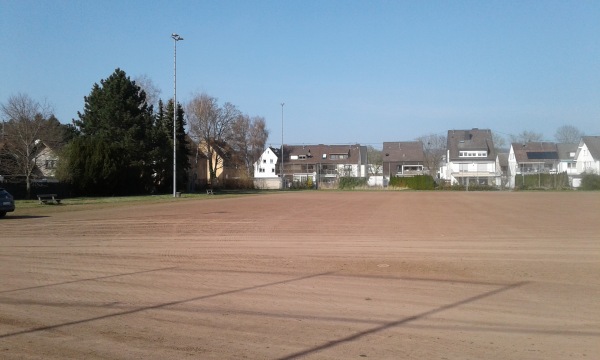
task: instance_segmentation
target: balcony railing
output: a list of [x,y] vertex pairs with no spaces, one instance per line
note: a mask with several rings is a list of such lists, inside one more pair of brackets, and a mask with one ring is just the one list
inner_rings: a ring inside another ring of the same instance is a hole
[[320,174],[323,175],[337,175],[338,173],[339,172],[335,169],[321,169]]
[[493,172],[487,171],[455,171],[451,173],[453,177],[483,177],[500,176],[500,173]]
[[408,176],[412,176],[423,175],[424,173],[424,171],[420,170],[406,170],[403,172],[398,172],[392,175],[397,177]]

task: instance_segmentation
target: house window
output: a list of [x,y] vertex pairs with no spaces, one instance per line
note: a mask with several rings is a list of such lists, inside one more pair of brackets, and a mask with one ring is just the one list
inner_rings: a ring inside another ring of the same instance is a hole
[[407,173],[414,172],[421,172],[422,170],[422,165],[405,165],[401,167],[403,168],[398,167],[398,173],[405,172],[409,172]]
[[54,169],[56,166],[56,160],[46,160],[45,163],[45,168],[48,169]]
[[330,160],[338,160],[347,159],[348,157],[348,155],[346,154],[331,154],[330,156]]
[[272,168],[272,173],[275,173],[275,168]]
[[270,164],[273,164],[273,161],[275,160],[271,159],[270,160]]
[[259,167],[259,173],[264,173],[265,171],[265,169],[261,167],[260,169]]
[[487,151],[460,151],[459,153],[459,157],[479,157],[477,158],[487,157]]
[[266,163],[266,159],[263,159],[263,163]]
[[305,155],[298,155],[298,159],[301,160],[306,160],[307,156]]

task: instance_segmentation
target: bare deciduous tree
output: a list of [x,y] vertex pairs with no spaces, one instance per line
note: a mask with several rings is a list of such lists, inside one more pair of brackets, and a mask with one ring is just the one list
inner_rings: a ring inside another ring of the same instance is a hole
[[543,134],[532,131],[525,130],[520,133],[521,134],[515,135],[510,135],[511,143],[515,143],[539,142],[543,140]]
[[2,144],[0,157],[3,169],[14,178],[21,178],[25,180],[28,199],[31,194],[31,183],[35,176],[34,171],[39,164],[38,159],[40,155],[41,140],[52,142],[56,141],[55,137],[59,137],[59,132],[53,129],[54,121],[49,121],[50,117],[53,119],[51,107],[46,103],[39,103],[25,94],[12,95],[0,108],[3,116],[3,131],[1,140]]
[[153,106],[155,109],[157,106],[161,91],[147,75],[143,74],[138,76],[134,79],[135,84],[141,88],[145,92],[146,96],[146,103]]
[[383,165],[383,160],[382,151],[376,148],[371,145],[367,145],[367,156],[369,164],[368,163],[369,169],[369,175],[379,175],[383,173],[382,169]]
[[506,145],[506,141],[505,137],[495,132],[492,132],[492,140],[494,144],[494,147],[497,153],[503,152],[507,152]]
[[253,169],[253,163],[259,158],[263,151],[269,134],[267,129],[265,119],[261,117],[255,117],[251,118],[247,115],[240,115],[233,125],[233,147],[238,155],[237,157],[243,169],[246,176],[251,177]]
[[571,143],[569,144],[579,143],[584,133],[574,126],[570,125],[563,125],[556,130],[555,136],[555,140],[559,143]]
[[447,142],[446,136],[435,134],[431,134],[422,136],[416,138],[417,141],[421,141],[423,143],[425,160],[424,163],[425,166],[428,170],[431,176],[435,177],[441,162],[446,152]]
[[233,125],[242,113],[231,103],[225,103],[221,108],[218,104],[217,99],[206,94],[201,94],[193,97],[187,106],[187,112],[190,136],[194,141],[200,145],[199,150],[208,159],[210,181],[212,185],[216,185],[217,179],[217,170],[223,168],[223,161],[228,152],[227,148],[233,139]]

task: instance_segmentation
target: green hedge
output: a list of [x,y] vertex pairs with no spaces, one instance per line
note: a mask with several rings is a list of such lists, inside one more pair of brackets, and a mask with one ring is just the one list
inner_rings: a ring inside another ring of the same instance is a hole
[[389,186],[403,188],[409,188],[415,190],[432,190],[435,188],[436,184],[432,176],[428,175],[419,175],[412,177],[391,177],[390,181]]
[[554,190],[558,190],[570,188],[567,174],[565,172],[561,173],[555,174],[542,173],[527,175],[516,175],[515,180],[515,184],[517,188],[522,190],[543,189],[547,190],[549,189]]
[[357,187],[362,187],[367,186],[367,180],[366,178],[344,177],[340,177],[339,180],[338,188],[344,190],[351,190]]
[[600,190],[600,175],[592,174],[583,174],[581,181],[580,189],[583,190]]
[[500,189],[496,187],[491,185],[482,185],[470,184],[468,188],[464,185],[458,184],[450,185],[446,184],[441,186],[437,188],[437,190],[450,191],[497,191]]

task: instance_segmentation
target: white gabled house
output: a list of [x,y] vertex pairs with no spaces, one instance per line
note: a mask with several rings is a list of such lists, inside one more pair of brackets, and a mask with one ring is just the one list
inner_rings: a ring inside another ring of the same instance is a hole
[[527,143],[512,143],[510,148],[508,160],[509,184],[510,189],[515,188],[517,175],[521,176],[545,173],[557,173],[559,162],[559,156],[557,144],[552,142],[529,142]]
[[279,171],[277,168],[279,157],[280,150],[270,147],[268,147],[254,164],[254,178],[265,178],[278,177]]
[[[583,136],[580,142],[575,155],[576,168],[578,174],[590,173],[593,174],[600,174],[600,136]],[[573,187],[580,187],[581,178],[573,178]]]
[[566,173],[568,178],[569,184],[572,188],[576,182],[577,183],[578,174],[577,172],[575,156],[578,148],[578,144],[558,143],[557,146],[559,159],[558,168],[558,173]]
[[566,172],[569,177],[577,174],[576,161],[575,157],[577,152],[578,144],[558,143],[557,146],[559,159],[558,168],[558,173]]
[[445,162],[440,169],[440,178],[452,184],[458,184],[468,186],[468,184],[476,185],[501,186],[501,173],[498,158],[494,146],[491,130],[487,129],[474,129],[470,130],[449,130],[447,138],[447,150]]
[[253,164],[254,172],[254,184],[256,188],[263,189],[277,189],[281,188],[280,168],[279,167],[281,150],[271,147],[267,147],[257,161]]

